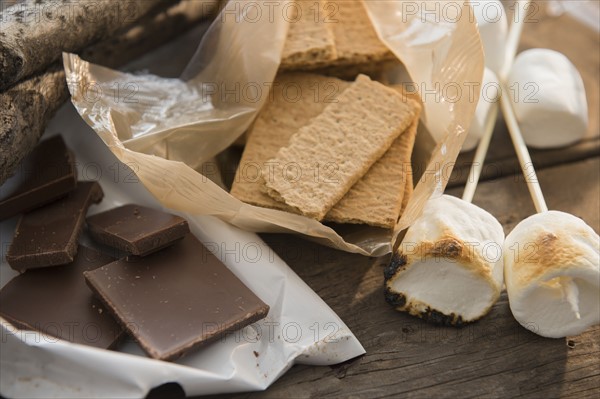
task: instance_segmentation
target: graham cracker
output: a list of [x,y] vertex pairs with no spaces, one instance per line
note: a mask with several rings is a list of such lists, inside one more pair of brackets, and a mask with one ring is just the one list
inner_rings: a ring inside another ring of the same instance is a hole
[[269,169],[268,160],[275,157],[281,148],[287,146],[292,135],[313,118],[320,114],[328,104],[335,100],[351,83],[336,79],[318,75],[303,73],[288,73],[277,76],[270,95],[265,105],[248,131],[246,145],[232,185],[231,194],[240,200],[253,205],[283,210],[298,213],[284,203],[275,200],[265,193],[262,171]]
[[[284,203],[275,200],[265,193],[264,180],[256,178],[259,170],[266,169],[265,162],[276,155],[279,148],[286,146],[291,136],[301,127],[305,125],[314,117],[321,113],[327,104],[334,99],[351,84],[334,78],[303,73],[278,75],[271,96],[248,133],[248,141],[233,183],[231,194],[237,198],[249,204],[299,213]],[[378,187],[388,183],[388,187],[403,187],[399,190],[382,190],[379,196],[381,204],[396,204],[401,200],[401,210],[404,210],[413,190],[413,179],[410,161],[410,152],[406,155],[405,147],[399,143],[405,143],[412,148],[416,126],[414,120],[407,130],[398,137],[384,156],[375,163],[357,184],[352,187],[340,202],[347,197],[353,198],[356,186],[363,181],[371,181],[374,187]],[[401,215],[393,206],[387,206],[389,213],[377,219],[370,216],[364,204],[355,201],[352,208],[348,202],[343,213],[337,203],[325,217],[325,220],[344,219],[353,219],[353,223],[390,227],[391,221]],[[303,94],[299,102],[285,101],[283,90],[298,86]],[[405,162],[396,168],[393,176],[385,174],[380,176],[378,170],[393,170],[379,165],[390,159],[398,164]],[[420,109],[418,99],[413,97],[412,107]],[[397,183],[403,178],[406,184]],[[366,203],[372,202],[369,197]]]
[[[406,186],[402,200],[400,216],[403,214],[411,197],[412,197],[414,190],[414,177],[411,160],[410,159],[406,165]],[[420,110],[421,108],[421,100],[419,95],[413,91],[407,92],[405,86],[401,85],[393,85],[391,87],[400,92],[407,100],[411,100],[418,104]],[[415,138],[418,130],[418,123],[415,127]]]
[[[319,32],[320,41],[324,42],[327,37],[327,44],[330,37],[325,35],[324,30],[331,32],[333,41],[334,57],[327,56],[323,45],[320,52],[315,52],[313,57],[298,57],[291,59],[285,50],[280,68],[284,71],[291,71],[325,69],[337,77],[336,69],[340,67],[345,75],[348,67],[355,65],[354,69],[361,73],[373,72],[373,66],[382,61],[395,60],[395,57],[379,39],[375,30],[372,25],[362,0],[335,0],[331,1],[321,1],[321,9],[317,16],[320,24],[309,21],[309,26],[318,25],[319,28],[302,28],[293,22],[290,26],[293,31],[293,41],[289,35],[290,48],[315,39],[307,35],[303,40],[300,36],[305,29],[314,35]],[[310,15],[315,18],[314,8]]]
[[325,8],[326,0],[294,0],[293,5],[287,9],[294,13],[291,19],[287,36],[282,55],[281,64],[281,69],[292,69],[296,65],[318,65],[334,59],[337,57],[332,28],[332,24],[328,23],[320,17],[321,10]]
[[404,194],[402,200],[400,216],[404,213],[412,195],[414,190],[414,180],[413,175],[412,166],[410,163],[407,165],[406,188],[405,186]]
[[361,74],[346,90],[337,97],[337,101],[328,105],[324,111],[298,130],[291,138],[288,145],[280,149],[277,154],[270,162],[273,166],[272,170],[263,172],[268,194],[273,198],[284,202],[289,206],[297,209],[304,215],[321,221],[327,213],[390,147],[393,142],[414,121],[416,110],[411,103],[397,91],[374,81]]
[[[394,228],[400,215],[408,181],[412,174],[410,167],[410,160],[420,116],[417,114],[408,128],[398,137],[387,151],[369,170],[326,215],[323,220],[338,223],[365,224],[385,228]],[[412,190],[412,178],[410,184]]]
[[372,80],[376,80],[385,84],[386,74],[389,70],[395,67],[399,64],[399,60],[386,60],[379,62],[371,62],[358,64],[344,65],[333,65],[311,70],[310,72],[321,75],[330,76],[349,81],[353,81],[358,75],[363,74],[369,76]]
[[347,1],[342,0],[333,2],[338,4],[338,11],[334,17],[340,22],[333,24],[333,32],[337,57],[331,64],[338,66],[375,63],[381,61],[395,58],[386,46],[380,41],[368,15],[362,0]]

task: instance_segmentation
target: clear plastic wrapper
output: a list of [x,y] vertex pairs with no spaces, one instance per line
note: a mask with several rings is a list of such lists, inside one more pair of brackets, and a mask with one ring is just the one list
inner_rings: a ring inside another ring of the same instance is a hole
[[401,218],[394,231],[396,236],[410,225],[421,213],[426,201],[433,196],[442,195],[470,126],[479,98],[484,68],[484,56],[474,14],[468,2],[444,1],[429,2],[366,0],[367,10],[380,38],[402,62],[413,81],[417,92],[421,94],[424,106],[423,122],[437,143],[431,154],[429,161]]
[[[245,131],[264,103],[276,73],[287,30],[287,21],[283,12],[288,2],[246,2],[233,0],[228,2],[208,31],[183,76],[184,80],[159,78],[155,76],[127,74],[87,63],[71,53],[63,56],[73,103],[84,120],[92,127],[121,162],[130,165],[146,188],[167,208],[197,215],[211,215],[248,231],[298,233],[323,244],[347,251],[373,256],[389,253],[397,235],[419,216],[424,202],[434,193],[443,191],[475,110],[483,71],[483,54],[477,28],[468,3],[440,1],[437,13],[426,7],[427,2],[395,1],[365,1],[370,17],[380,37],[404,64],[416,87],[430,94],[422,97],[425,105],[424,123],[438,141],[436,149],[425,151],[431,158],[416,188],[415,193],[393,233],[363,226],[349,226],[343,232],[302,216],[244,204],[197,171],[200,165],[227,147]],[[135,102],[127,102],[127,90],[135,90]],[[447,5],[460,15],[450,14]]]

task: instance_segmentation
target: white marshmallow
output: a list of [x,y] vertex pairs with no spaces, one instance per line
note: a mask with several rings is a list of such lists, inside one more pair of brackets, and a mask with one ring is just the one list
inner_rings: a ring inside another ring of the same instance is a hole
[[505,281],[511,310],[516,320],[526,328],[544,337],[556,338],[579,334],[589,327],[600,322],[600,238],[584,221],[572,215],[555,210],[531,216],[517,225],[507,237],[504,246]]
[[487,314],[500,295],[503,279],[502,245],[504,240],[503,228],[493,216],[479,207],[448,195],[428,200],[422,215],[409,229],[398,251],[385,271],[386,285],[386,300],[398,310],[435,322],[454,325],[474,321]]
[[485,127],[489,120],[494,114],[492,111],[498,107],[498,102],[501,90],[497,75],[491,70],[485,67],[481,89],[480,97],[476,109],[475,114],[468,133],[461,150],[463,152],[474,150],[485,131]]
[[506,12],[500,0],[484,0],[482,1],[475,1],[471,3],[478,26],[484,50],[485,62],[486,67],[490,69],[497,74],[501,74],[501,69],[505,61],[506,45],[508,26]]
[[520,126],[524,140],[528,146],[538,148],[552,148],[570,145],[580,140],[585,136],[588,126],[588,109],[585,91],[581,76],[573,64],[563,54],[547,49],[531,49],[518,55],[508,76],[508,93],[502,93],[508,95],[513,103],[515,114]]

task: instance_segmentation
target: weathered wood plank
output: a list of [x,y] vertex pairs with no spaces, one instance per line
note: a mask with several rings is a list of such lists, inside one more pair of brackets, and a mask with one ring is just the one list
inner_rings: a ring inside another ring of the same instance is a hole
[[[262,235],[274,249],[325,301],[345,321],[367,350],[367,354],[344,364],[331,367],[296,366],[266,391],[229,397],[238,398],[281,398],[368,397],[372,398],[403,397],[417,398],[448,397],[594,397],[600,396],[600,327],[596,326],[578,336],[565,339],[544,339],[522,328],[512,317],[505,292],[487,317],[478,322],[460,329],[434,326],[412,317],[396,312],[384,302],[382,290],[384,261],[336,251],[287,235]],[[584,218],[596,231],[600,231],[600,158],[540,171],[539,177],[550,207],[573,213]],[[483,206],[498,217],[508,232],[518,221],[532,214],[533,208],[523,179],[508,178],[482,183],[475,197],[475,203]],[[462,190],[451,190],[451,194],[460,194]]]
[[[520,165],[516,157],[508,131],[501,116],[497,123],[488,155],[484,164],[480,182],[505,176],[522,174]],[[530,153],[534,167],[538,170],[566,163],[575,162],[590,158],[600,156],[600,137],[596,136],[584,140],[572,146],[565,148],[541,150],[530,149]],[[469,177],[470,169],[473,161],[474,151],[459,155],[447,186],[450,188],[463,186]]]
[[[600,158],[596,157],[578,163],[561,165],[539,171],[538,178],[549,209],[565,211],[584,219],[596,232],[600,232]],[[524,177],[520,174],[483,183],[478,188],[474,198],[474,203],[493,213],[504,227],[507,234],[519,222],[525,217],[533,214],[535,210],[525,183]],[[448,193],[458,196],[462,195],[463,188],[448,189]]]

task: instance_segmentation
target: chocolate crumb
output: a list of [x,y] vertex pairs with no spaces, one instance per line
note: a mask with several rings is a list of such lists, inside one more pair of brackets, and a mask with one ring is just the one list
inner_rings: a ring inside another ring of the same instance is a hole
[[259,357],[259,353],[257,351],[253,351],[254,356],[258,358]]

